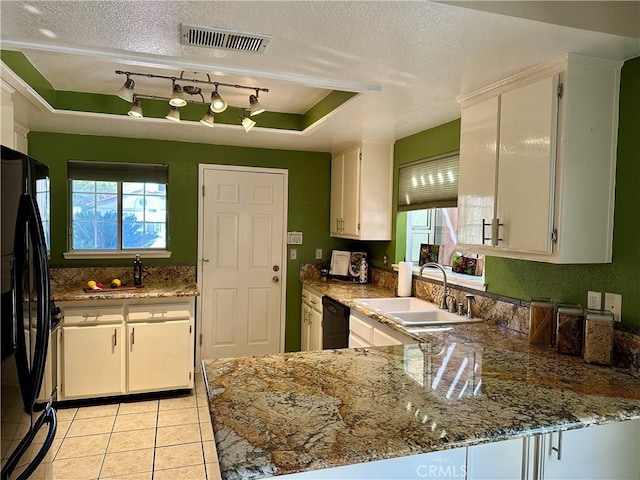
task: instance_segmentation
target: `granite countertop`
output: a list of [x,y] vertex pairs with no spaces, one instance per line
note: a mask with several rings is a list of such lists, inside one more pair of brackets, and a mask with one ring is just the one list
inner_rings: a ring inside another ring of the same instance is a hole
[[98,290],[87,293],[83,291],[83,285],[52,285],[51,292],[51,298],[55,301],[107,300],[136,299],[165,298],[191,296],[199,296],[199,291],[196,283],[174,282],[162,282],[160,283],[152,283],[146,284],[141,288],[133,290],[122,290],[118,289]]
[[[610,422],[640,418],[640,377],[629,371],[586,364],[581,358],[558,355],[552,350],[529,346],[526,336],[483,322],[457,326],[453,330],[434,334],[412,334],[423,343],[412,345],[301,352],[258,357],[245,357],[202,361],[210,402],[215,439],[223,479],[252,479],[410,455]],[[368,286],[356,286],[304,281],[311,287],[351,306],[353,298],[394,295]]]

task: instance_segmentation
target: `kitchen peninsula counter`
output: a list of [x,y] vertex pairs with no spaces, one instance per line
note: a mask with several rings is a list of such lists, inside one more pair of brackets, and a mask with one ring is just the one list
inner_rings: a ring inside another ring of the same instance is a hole
[[[453,330],[434,334],[413,334],[422,344],[291,353],[267,356],[204,360],[203,365],[209,396],[215,440],[223,479],[254,479],[412,455],[595,425],[640,418],[640,377],[631,371],[585,364],[583,359],[558,355],[552,350],[528,346],[527,336],[485,322],[456,326]],[[360,286],[320,285],[309,282],[310,286],[353,307],[348,297],[381,296]],[[340,295],[340,290],[353,289],[350,294]]]

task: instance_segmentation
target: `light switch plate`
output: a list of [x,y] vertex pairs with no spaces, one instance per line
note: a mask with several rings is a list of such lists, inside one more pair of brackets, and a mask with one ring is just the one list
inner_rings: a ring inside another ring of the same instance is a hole
[[587,300],[587,307],[588,309],[597,310],[601,310],[602,295],[601,292],[598,292],[588,291]]
[[323,253],[322,249],[316,249],[315,254],[315,259],[318,260],[322,260],[323,254]]
[[614,314],[614,321],[621,322],[621,307],[622,295],[620,294],[609,293],[605,293],[605,304],[604,309],[609,311]]
[[292,260],[296,260],[297,258],[297,249],[295,248],[291,248],[289,252],[289,259]]

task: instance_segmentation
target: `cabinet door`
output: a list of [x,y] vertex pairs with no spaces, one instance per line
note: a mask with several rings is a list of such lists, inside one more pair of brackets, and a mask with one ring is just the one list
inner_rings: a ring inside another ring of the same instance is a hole
[[374,346],[383,346],[398,345],[402,345],[402,342],[380,330],[374,327],[372,337],[372,342]]
[[309,335],[309,342],[308,349],[314,351],[321,350],[323,349],[322,340],[322,313],[312,309],[310,310]]
[[356,237],[359,235],[360,211],[360,147],[346,152],[343,156],[343,179],[342,224],[341,235]]
[[99,325],[95,326],[71,326],[62,328],[62,393],[65,399],[80,397],[97,397],[123,393],[123,327],[119,325]]
[[462,109],[459,166],[458,219],[458,242],[462,244],[475,245],[492,245],[490,240],[483,243],[483,236],[491,239],[491,227],[486,227],[484,233],[482,224],[483,220],[490,225],[494,216],[496,184],[498,124],[499,97],[494,97]]
[[350,348],[357,348],[368,347],[372,346],[368,341],[360,337],[352,332],[351,331],[349,335],[348,346]]
[[341,233],[341,227],[343,203],[343,159],[344,155],[338,155],[332,158],[331,167],[331,186],[330,209],[330,233],[338,235]]
[[[550,480],[586,478],[593,480],[602,479],[640,479],[640,458],[637,454],[640,450],[640,420],[628,421],[584,428],[563,432],[561,442],[557,433],[546,435],[544,471],[544,478]],[[550,449],[560,447],[560,459],[558,459],[558,452]]]
[[309,334],[310,326],[309,322],[311,309],[308,305],[303,303],[301,311],[301,351],[309,351]]
[[557,92],[558,76],[552,76],[502,94],[500,102],[500,149],[498,167],[498,179],[496,217],[503,226],[499,226],[497,247],[505,250],[538,253],[551,253],[551,234],[553,227],[553,203],[555,180],[556,139],[557,121]]
[[508,440],[472,446],[468,448],[467,459],[467,480],[508,480],[520,478],[523,466],[522,463],[523,439]]
[[127,325],[128,355],[128,393],[138,392],[182,388],[190,388],[192,384],[193,359],[190,346],[192,342],[191,326],[189,320],[178,321],[139,323]]

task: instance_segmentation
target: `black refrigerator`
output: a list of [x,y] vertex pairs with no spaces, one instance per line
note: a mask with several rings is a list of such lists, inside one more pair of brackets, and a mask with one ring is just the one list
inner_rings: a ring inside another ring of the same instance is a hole
[[1,220],[2,286],[1,325],[2,389],[2,421],[3,442],[9,441],[9,451],[2,454],[1,480],[26,479],[38,468],[51,446],[56,433],[56,413],[52,405],[54,391],[42,392],[52,319],[55,308],[50,299],[50,287],[47,248],[49,224],[49,172],[47,166],[2,145],[1,156]]

